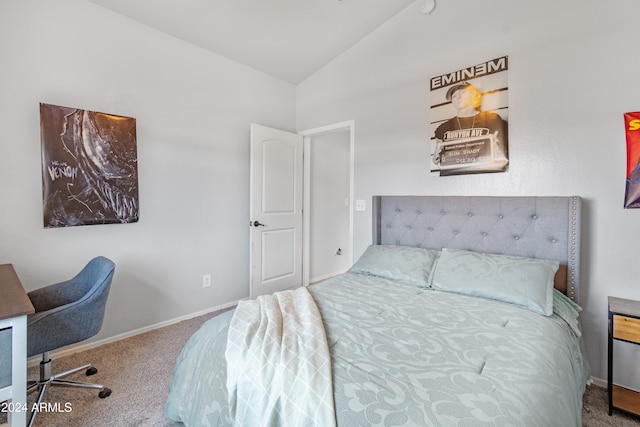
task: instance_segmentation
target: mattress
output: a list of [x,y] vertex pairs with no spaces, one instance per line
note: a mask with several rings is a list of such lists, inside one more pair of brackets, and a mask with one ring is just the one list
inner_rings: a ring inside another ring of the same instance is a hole
[[[321,314],[331,356],[335,411],[338,426],[479,426],[488,425],[537,426],[581,426],[582,397],[589,373],[581,348],[581,339],[559,314],[545,316],[505,302],[424,288],[384,278],[352,273],[345,274],[308,288]],[[189,426],[232,426],[227,399],[225,350],[229,324],[234,312],[229,311],[208,321],[188,341],[177,360],[165,409],[166,418]]]

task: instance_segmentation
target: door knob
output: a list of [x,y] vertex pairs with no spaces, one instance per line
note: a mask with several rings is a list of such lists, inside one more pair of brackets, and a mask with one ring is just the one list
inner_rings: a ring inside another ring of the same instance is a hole
[[257,227],[260,226],[265,226],[265,225],[256,220],[256,221],[253,222],[253,226]]

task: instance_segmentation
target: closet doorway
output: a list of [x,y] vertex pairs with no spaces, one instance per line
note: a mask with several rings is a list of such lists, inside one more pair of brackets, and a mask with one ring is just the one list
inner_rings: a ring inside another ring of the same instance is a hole
[[353,217],[354,203],[353,198],[354,176],[354,122],[349,121],[299,132],[304,138],[304,160],[303,259],[303,285],[313,284],[344,272],[353,265]]

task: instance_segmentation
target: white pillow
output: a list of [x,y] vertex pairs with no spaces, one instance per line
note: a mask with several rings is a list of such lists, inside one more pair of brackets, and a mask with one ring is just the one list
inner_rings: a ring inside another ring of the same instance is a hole
[[559,261],[537,259],[506,255],[500,255],[483,253],[457,249],[443,249],[434,270],[432,284],[434,289],[498,300],[518,305],[549,317],[553,312],[553,301],[554,277],[559,265]]

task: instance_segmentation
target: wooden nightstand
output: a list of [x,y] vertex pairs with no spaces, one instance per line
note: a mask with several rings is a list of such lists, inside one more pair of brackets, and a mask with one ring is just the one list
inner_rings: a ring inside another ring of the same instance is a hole
[[608,336],[608,383],[609,415],[611,415],[614,407],[640,416],[640,392],[632,390],[619,386],[613,384],[613,344],[614,340],[619,340],[629,342],[635,344],[640,344],[640,301],[609,297],[608,300],[608,317],[609,321]]

